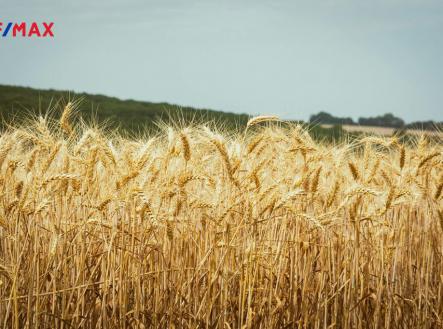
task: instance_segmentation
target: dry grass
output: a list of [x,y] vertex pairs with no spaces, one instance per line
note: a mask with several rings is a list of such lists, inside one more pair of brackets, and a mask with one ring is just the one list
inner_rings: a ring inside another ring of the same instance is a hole
[[253,121],[247,132],[238,136],[226,136],[204,127],[172,128],[149,140],[129,140],[107,135],[96,129],[84,129],[69,122],[72,110],[70,106],[60,122],[49,124],[42,118],[26,129],[14,129],[2,134],[0,140],[0,321],[3,328],[272,328],[435,328],[443,326],[443,210],[442,199],[443,169],[442,146],[420,138],[414,146],[399,145],[395,140],[368,137],[352,145],[329,146],[316,144],[298,126],[256,125],[274,117]]

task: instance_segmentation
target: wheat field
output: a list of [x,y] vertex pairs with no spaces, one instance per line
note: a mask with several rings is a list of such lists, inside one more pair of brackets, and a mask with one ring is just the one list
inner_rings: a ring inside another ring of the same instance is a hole
[[422,137],[408,143],[401,143],[395,138],[363,137],[356,141],[334,145],[315,142],[302,127],[277,121],[274,117],[254,117],[242,133],[232,134],[202,125],[162,127],[162,132],[154,136],[137,139],[124,138],[97,128],[72,123],[72,106],[69,102],[60,119],[40,118],[26,125],[9,129],[0,135],[0,324],[2,328],[434,328],[443,327],[443,149],[441,143]]

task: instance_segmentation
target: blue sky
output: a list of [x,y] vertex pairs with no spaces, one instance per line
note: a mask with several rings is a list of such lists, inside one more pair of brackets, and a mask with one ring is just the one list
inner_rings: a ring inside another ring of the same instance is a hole
[[289,119],[304,119],[319,111],[327,111],[339,116],[350,116],[354,118],[391,112],[409,121],[435,119],[443,122],[443,0],[394,0],[352,1],[348,0],[272,1],[265,0],[245,1],[183,1],[173,0],[151,1],[133,0],[121,1],[109,0],[68,2],[52,0],[29,1],[15,0],[0,4],[1,21],[55,21],[55,39],[22,39],[0,38],[0,83],[45,88],[66,89],[155,102],[166,101],[170,103],[252,114],[276,114]]

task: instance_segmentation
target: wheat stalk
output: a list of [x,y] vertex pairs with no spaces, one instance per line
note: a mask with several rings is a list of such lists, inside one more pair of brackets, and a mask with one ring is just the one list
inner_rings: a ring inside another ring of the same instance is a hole
[[275,121],[279,121],[279,118],[276,116],[269,115],[267,116],[257,116],[250,119],[247,123],[247,128],[251,127],[251,126],[259,124],[265,122]]
[[60,125],[63,130],[66,134],[70,135],[73,133],[73,129],[70,123],[69,122],[70,116],[72,115],[74,108],[74,106],[72,102],[68,102],[65,107],[60,119]]

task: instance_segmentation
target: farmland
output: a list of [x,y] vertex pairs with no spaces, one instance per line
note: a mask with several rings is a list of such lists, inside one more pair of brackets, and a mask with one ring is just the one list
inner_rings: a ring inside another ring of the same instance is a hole
[[[398,131],[398,129],[389,127],[370,126],[350,125],[341,125],[342,129],[346,132],[351,133],[359,133],[376,135],[381,136],[391,136],[395,135]],[[402,132],[413,136],[421,136],[423,133],[429,136],[440,137],[440,139],[443,135],[442,131],[427,131],[415,129],[407,129]],[[328,129],[332,128],[334,126],[331,124],[322,124],[321,127]]]
[[58,117],[40,117],[4,131],[0,140],[0,324],[6,328],[198,328],[377,328],[442,328],[443,306],[443,157],[441,143],[419,135],[410,143],[404,144],[394,137],[363,136],[348,142],[329,144],[315,141],[301,125],[268,117],[251,118],[240,131],[234,133],[212,123],[161,125],[157,133],[135,138],[104,130],[75,119],[75,104],[67,103]]

